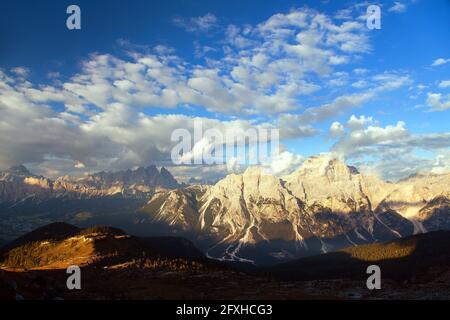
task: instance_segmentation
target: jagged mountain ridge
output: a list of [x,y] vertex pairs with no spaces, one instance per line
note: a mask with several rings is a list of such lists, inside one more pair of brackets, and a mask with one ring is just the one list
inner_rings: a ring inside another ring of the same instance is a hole
[[102,172],[91,174],[86,177],[80,178],[76,178],[64,176],[54,180],[41,176],[34,175],[30,172],[22,165],[11,168],[0,173],[0,203],[12,203],[25,200],[30,197],[34,197],[40,200],[64,196],[68,196],[74,198],[91,198],[109,196],[118,194],[129,197],[145,197],[158,190],[163,189],[172,189],[180,186],[168,170],[163,167],[159,170],[153,165],[145,168],[141,167],[134,170],[129,170],[114,172]]
[[[249,168],[242,175],[230,174],[213,186],[193,186],[155,194],[142,210],[147,220],[165,223],[175,228],[201,235],[198,240],[209,256],[215,259],[269,264],[298,257],[327,252],[355,245],[389,240],[429,230],[445,229],[450,227],[450,222],[448,206],[450,174],[420,176],[395,183],[384,182],[376,177],[362,174],[337,159],[326,156],[308,158],[297,171],[290,175],[278,178],[258,168]],[[438,212],[440,218],[434,218]]]

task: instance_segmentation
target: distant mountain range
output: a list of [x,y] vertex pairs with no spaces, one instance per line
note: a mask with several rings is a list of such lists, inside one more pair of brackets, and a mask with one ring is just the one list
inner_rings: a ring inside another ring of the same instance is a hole
[[35,228],[56,221],[65,221],[83,226],[89,226],[101,223],[116,226],[141,235],[174,235],[186,237],[194,242],[208,257],[227,262],[239,262],[257,265],[269,265],[358,245],[391,240],[429,231],[450,229],[450,174],[427,174],[415,175],[396,183],[386,182],[374,176],[362,174],[357,169],[329,156],[318,156],[307,159],[300,168],[291,174],[280,178],[268,173],[257,167],[250,167],[242,174],[231,174],[212,185],[180,185],[166,169],[159,170],[154,166],[112,173],[104,172],[93,174],[81,179],[63,177],[53,180],[32,174],[22,165],[0,173],[0,238],[10,240]]
[[181,187],[166,168],[159,169],[153,165],[145,168],[141,167],[134,170],[127,170],[116,172],[101,172],[88,175],[82,178],[77,178],[66,176],[53,179],[31,173],[23,166],[13,167],[0,173],[0,238],[8,241],[39,227],[57,221],[64,221],[83,226],[91,226],[101,224],[121,226],[123,223],[115,220],[125,220],[126,224],[131,223],[130,215],[143,205],[154,192]]
[[22,165],[13,167],[6,171],[0,172],[0,203],[14,203],[25,199],[32,198],[39,200],[65,196],[73,198],[92,198],[110,196],[119,194],[125,197],[146,197],[150,195],[154,192],[161,189],[172,189],[180,186],[168,170],[163,167],[159,170],[155,166],[141,167],[134,170],[130,170],[114,172],[101,172],[89,175],[82,178],[75,178],[67,176],[60,177],[54,180],[41,176],[33,175],[25,166]]

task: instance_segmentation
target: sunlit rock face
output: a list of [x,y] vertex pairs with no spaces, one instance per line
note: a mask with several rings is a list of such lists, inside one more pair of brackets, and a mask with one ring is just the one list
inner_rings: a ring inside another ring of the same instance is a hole
[[161,222],[179,229],[199,235],[199,242],[210,239],[202,245],[209,256],[217,259],[258,263],[273,263],[297,257],[331,251],[343,247],[392,239],[430,230],[450,228],[448,204],[450,175],[421,175],[395,183],[385,182],[374,176],[365,175],[335,158],[328,156],[319,156],[307,159],[301,167],[290,175],[280,178],[271,175],[256,167],[249,168],[241,175],[231,174],[212,186],[193,186],[155,194],[143,209],[144,220]]

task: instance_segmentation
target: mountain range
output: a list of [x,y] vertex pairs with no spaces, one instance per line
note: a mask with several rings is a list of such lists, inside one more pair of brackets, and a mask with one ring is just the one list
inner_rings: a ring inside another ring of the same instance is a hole
[[160,189],[172,189],[180,186],[167,169],[163,167],[159,170],[155,166],[141,167],[134,170],[130,170],[114,172],[101,172],[88,175],[82,178],[76,178],[68,176],[63,176],[53,180],[45,177],[32,174],[24,165],[18,165],[0,173],[0,199],[2,203],[12,203],[30,198],[41,200],[57,197],[65,196],[75,198],[90,198],[110,196],[118,194],[128,197],[145,197]]
[[289,175],[279,178],[256,167],[248,168],[242,175],[231,174],[214,185],[197,185],[156,193],[140,211],[145,221],[159,222],[199,236],[193,239],[206,253],[209,257],[225,261],[237,261],[258,264],[271,264],[319,253],[325,253],[346,247],[395,239],[423,232],[450,228],[449,193],[450,174],[436,174],[416,175],[395,183],[383,181],[375,176],[362,174],[357,169],[329,156],[318,156],[307,159],[299,169]]
[[450,229],[450,174],[417,174],[394,183],[384,181],[376,176],[360,173],[358,169],[328,155],[310,157],[295,171],[287,176],[277,177],[258,167],[251,167],[241,174],[231,174],[211,185],[180,185],[166,169],[159,170],[154,166],[110,173],[101,172],[78,179],[63,176],[54,180],[32,174],[22,165],[0,173],[0,213],[4,219],[0,223],[0,238],[8,240],[51,222],[64,221],[83,226],[102,224],[113,225],[146,236],[155,234],[184,236],[189,239],[205,253],[207,257],[227,262],[238,262],[256,265],[269,265],[358,245],[387,241],[429,231]]

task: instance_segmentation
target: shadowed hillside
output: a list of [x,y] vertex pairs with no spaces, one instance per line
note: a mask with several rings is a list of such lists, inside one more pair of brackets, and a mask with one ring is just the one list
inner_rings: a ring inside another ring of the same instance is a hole
[[450,263],[450,231],[437,231],[408,237],[390,242],[357,246],[322,255],[304,258],[265,269],[269,273],[279,278],[293,280],[332,279],[361,279],[367,277],[366,270],[369,265],[375,264],[380,266],[383,278],[389,278],[397,280],[406,280],[426,276],[430,271],[439,269],[443,271],[448,270]]

